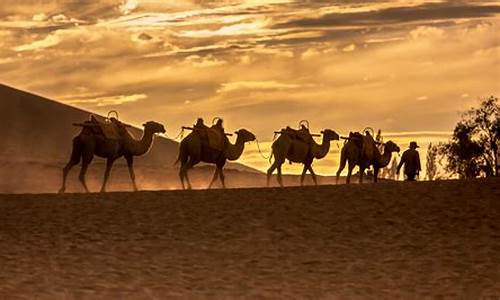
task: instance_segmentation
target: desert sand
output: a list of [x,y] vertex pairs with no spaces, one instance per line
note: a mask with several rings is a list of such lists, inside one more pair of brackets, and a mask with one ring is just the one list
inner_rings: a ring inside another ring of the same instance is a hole
[[103,194],[37,194],[0,195],[0,298],[74,299],[258,298],[388,299],[488,299],[500,296],[500,179],[486,180],[422,182],[411,183],[387,182],[377,184],[304,187],[213,190],[120,192]]

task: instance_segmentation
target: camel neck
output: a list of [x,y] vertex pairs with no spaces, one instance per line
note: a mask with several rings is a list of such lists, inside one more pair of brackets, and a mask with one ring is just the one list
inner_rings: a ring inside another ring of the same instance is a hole
[[135,138],[130,137],[130,149],[132,154],[136,156],[142,155],[146,153],[150,148],[153,141],[153,133],[146,129],[144,129],[142,137],[138,140],[133,139]]
[[325,157],[328,153],[330,148],[330,142],[324,135],[323,138],[321,145],[318,145],[318,144],[314,142],[315,145],[314,145],[317,150],[315,151],[313,150],[314,157],[317,159],[321,159]]
[[226,158],[229,160],[237,160],[242,155],[244,148],[244,142],[239,135],[236,140],[235,144],[228,143],[228,146],[226,150]]
[[392,156],[392,152],[388,151],[388,149],[386,148],[384,148],[384,153],[380,156],[379,163],[379,167],[382,168],[386,167],[390,163]]

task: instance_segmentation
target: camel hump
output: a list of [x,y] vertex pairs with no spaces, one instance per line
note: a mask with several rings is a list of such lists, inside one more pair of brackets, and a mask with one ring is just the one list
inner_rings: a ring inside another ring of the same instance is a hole
[[362,147],[363,149],[363,151],[362,152],[364,156],[368,158],[372,158],[375,156],[377,148],[374,140],[372,136],[370,135],[364,135],[362,139],[363,143]]
[[207,128],[206,131],[207,132],[208,144],[211,148],[221,151],[225,150],[225,146],[226,138],[224,132],[217,128]]
[[120,139],[127,135],[128,131],[126,130],[127,125],[112,117],[108,119],[104,122],[99,121],[95,116],[91,115],[89,120],[85,121],[82,123],[74,123],[73,126],[80,126],[94,134],[100,135],[104,135],[105,138],[110,139]]
[[108,122],[104,123],[99,123],[99,125],[105,137],[109,139],[120,139],[121,136],[120,133],[118,126],[113,122]]
[[310,144],[313,140],[312,136],[309,131],[310,130],[304,129],[299,129],[299,130],[291,128],[292,127],[287,126],[286,128],[282,129],[280,133],[285,134],[289,136],[293,139],[301,141]]

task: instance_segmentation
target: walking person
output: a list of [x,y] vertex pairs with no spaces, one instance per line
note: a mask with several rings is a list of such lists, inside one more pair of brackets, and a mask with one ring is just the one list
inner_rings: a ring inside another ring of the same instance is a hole
[[421,171],[421,167],[419,153],[416,149],[419,147],[415,141],[411,141],[409,147],[409,149],[404,152],[402,156],[401,160],[397,168],[397,174],[399,178],[400,170],[404,163],[404,173],[406,177],[406,181],[415,181],[418,176],[420,171]]

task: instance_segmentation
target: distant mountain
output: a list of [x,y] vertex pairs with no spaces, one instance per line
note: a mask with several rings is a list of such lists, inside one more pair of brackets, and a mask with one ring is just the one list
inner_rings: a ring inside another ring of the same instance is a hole
[[[79,129],[71,124],[89,119],[90,112],[73,107],[36,95],[0,84],[0,124],[2,140],[0,145],[0,193],[11,192],[46,192],[55,191],[59,181],[61,167],[67,162],[71,151],[72,138],[79,133]],[[142,178],[145,185],[155,181],[157,187],[160,179],[165,180],[175,180],[177,169],[173,164],[177,158],[178,152],[178,143],[162,137],[157,137],[150,152],[136,160],[136,171],[139,175],[153,172],[161,174],[152,178]],[[94,171],[89,174],[90,180],[94,180],[96,185],[100,181],[102,165],[104,160],[96,158],[93,165],[98,165],[98,171]],[[124,162],[119,161],[117,168],[120,175],[112,176],[111,184],[115,178],[128,186],[128,174],[122,174]],[[231,163],[227,167],[240,171],[258,172],[253,169],[237,163]],[[131,128],[130,132],[138,138],[142,135],[142,130],[135,128]],[[72,171],[73,175],[77,174],[79,168],[75,167]],[[70,181],[76,181],[75,176],[71,176]],[[120,189],[119,184],[115,184],[115,189]],[[79,187],[74,186],[75,191],[80,191]]]

